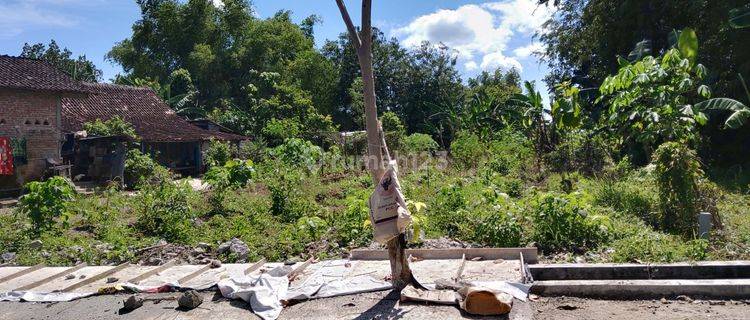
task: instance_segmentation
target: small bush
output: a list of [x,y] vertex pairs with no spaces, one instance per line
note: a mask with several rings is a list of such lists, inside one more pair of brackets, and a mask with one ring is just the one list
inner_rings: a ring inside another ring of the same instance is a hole
[[178,183],[171,181],[163,181],[157,184],[144,184],[137,197],[138,215],[136,225],[145,235],[160,237],[170,242],[187,243],[191,237],[192,218],[194,217],[194,213],[190,205],[190,197],[194,195],[191,187],[185,183]]
[[232,159],[232,154],[230,146],[228,142],[212,139],[209,143],[208,149],[206,150],[204,158],[204,163],[209,167],[219,166],[223,166],[226,162]]
[[503,190],[508,196],[516,198],[521,197],[524,188],[524,184],[522,180],[515,178],[506,179],[503,184]]
[[386,112],[382,114],[381,119],[380,119],[384,133],[387,146],[388,146],[389,150],[401,150],[403,146],[404,141],[406,134],[406,129],[401,120],[395,113],[391,112]]
[[62,218],[65,223],[67,219],[67,204],[75,197],[75,190],[71,182],[62,177],[57,176],[49,179],[43,182],[31,182],[25,185],[26,193],[19,199],[18,208],[21,213],[26,215],[31,221],[34,232],[38,234],[43,231],[48,230],[55,224],[55,219]]
[[477,135],[465,132],[458,135],[453,141],[450,148],[451,154],[455,162],[459,167],[466,168],[475,168],[485,157],[487,151],[487,147],[480,139]]
[[496,247],[518,247],[521,243],[522,230],[521,225],[512,213],[508,212],[492,212],[482,219],[475,226],[474,235],[473,240],[485,245]]
[[544,155],[545,164],[553,171],[559,173],[575,171],[588,175],[601,172],[610,161],[607,145],[601,138],[591,136],[586,132],[569,134],[566,139],[560,144],[556,146],[554,150]]
[[670,262],[690,260],[694,262],[707,259],[708,241],[701,239],[683,242],[676,236],[655,232],[641,231],[633,236],[625,238],[616,241],[611,245],[614,251],[611,256],[612,261],[618,263],[625,263]]
[[682,234],[686,236],[694,236],[697,225],[697,202],[699,198],[698,183],[703,175],[696,153],[684,144],[675,142],[668,142],[661,145],[654,153],[652,161],[655,166],[654,173],[659,194],[660,207],[663,215],[662,224],[666,231]]
[[93,122],[87,122],[83,124],[83,129],[91,136],[124,136],[129,137],[134,140],[140,140],[132,124],[125,121],[121,116],[115,116],[103,122],[101,119],[97,119]]
[[369,245],[372,240],[372,228],[369,224],[369,209],[367,201],[368,197],[367,192],[359,192],[347,197],[344,201],[346,208],[341,215],[332,216],[332,224],[334,228],[336,237],[341,246],[357,247]]
[[126,185],[132,189],[144,183],[160,182],[163,180],[171,178],[171,174],[167,169],[156,162],[148,155],[142,153],[136,149],[130,149],[126,155],[124,175]]
[[439,145],[433,139],[430,135],[419,133],[415,133],[406,137],[404,141],[404,151],[408,153],[416,153],[429,152],[431,153],[439,149]]
[[454,237],[458,235],[460,230],[460,224],[465,223],[467,214],[466,209],[466,205],[467,201],[460,186],[455,185],[451,185],[440,190],[434,199],[432,203],[428,204],[427,214],[428,218],[427,231],[431,231],[437,235],[444,235],[450,237]]
[[277,146],[289,139],[295,138],[299,136],[301,131],[302,126],[297,119],[283,119],[279,120],[274,118],[269,121],[262,130],[263,138],[272,146]]
[[271,194],[271,213],[285,222],[297,221],[301,216],[318,214],[319,208],[316,203],[311,199],[306,197],[304,192],[299,188],[303,183],[302,174],[294,171],[280,173],[272,180],[268,181],[268,188]]
[[222,165],[210,168],[206,173],[204,177],[205,181],[215,189],[224,189],[228,188],[233,189],[244,187],[253,178],[255,171],[252,160],[229,160]]
[[308,172],[313,171],[314,168],[321,159],[323,152],[321,148],[308,141],[296,138],[288,139],[282,144],[270,150],[270,155],[288,165],[298,168],[304,168],[308,170]]
[[545,251],[570,250],[579,250],[583,248],[594,248],[607,237],[605,225],[596,217],[590,217],[576,204],[565,198],[550,196],[545,196],[531,208],[531,218],[533,222],[532,240],[537,242]]
[[658,212],[657,197],[655,193],[647,187],[642,184],[635,181],[610,181],[606,180],[598,184],[593,194],[594,198],[594,204],[602,206],[610,207],[616,211],[632,215],[637,217],[652,226],[658,227],[662,220]]

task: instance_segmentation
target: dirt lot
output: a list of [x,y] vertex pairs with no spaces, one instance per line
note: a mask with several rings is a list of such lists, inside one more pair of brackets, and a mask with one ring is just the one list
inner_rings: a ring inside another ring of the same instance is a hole
[[[522,303],[517,301],[508,319],[571,320],[586,319],[617,320],[632,320],[657,319],[661,320],[684,319],[750,319],[750,304],[737,301],[699,301],[695,302],[650,300],[646,301],[606,301],[563,297],[559,298],[542,298],[537,302]],[[119,310],[126,295],[99,296],[66,303],[52,303],[48,304],[0,302],[0,319],[14,320],[49,319],[68,319],[72,320],[95,319],[257,319],[243,302],[225,300],[217,294],[205,292],[204,303],[196,309],[187,312],[176,310],[175,294],[163,294],[149,295],[143,307],[127,314],[121,314]],[[385,292],[372,293],[309,301],[287,307],[282,313],[280,319],[434,319],[483,319],[468,315],[451,306],[430,306],[418,304],[399,304],[397,294]]]

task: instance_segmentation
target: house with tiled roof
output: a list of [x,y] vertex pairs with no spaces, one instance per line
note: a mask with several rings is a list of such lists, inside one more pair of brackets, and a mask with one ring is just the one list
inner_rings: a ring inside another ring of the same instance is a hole
[[203,166],[202,155],[208,145],[209,141],[213,139],[237,143],[248,139],[247,137],[218,130],[207,130],[191,123],[177,114],[150,88],[96,83],[83,83],[83,88],[91,93],[85,98],[63,98],[62,103],[62,114],[61,127],[64,132],[72,133],[82,131],[84,123],[99,119],[104,121],[117,116],[132,124],[141,141],[141,148],[155,157],[159,162],[175,171],[191,174],[200,173]]
[[1,150],[0,154],[5,154],[4,165],[13,166],[0,176],[0,192],[10,189],[16,189],[26,181],[40,178],[51,162],[61,161],[60,148],[62,139],[61,120],[61,103],[64,98],[73,99],[87,96],[88,92],[84,86],[53,66],[40,60],[20,58],[0,55],[0,140],[7,141],[12,150]]
[[[63,144],[75,149],[75,137],[79,137],[85,123],[99,119],[103,121],[118,116],[133,124],[135,130],[141,139],[141,148],[155,156],[162,164],[176,171],[192,174],[200,173],[203,167],[202,156],[210,140],[214,139],[238,143],[249,138],[220,130],[208,130],[192,124],[178,115],[151,89],[109,84],[83,83],[77,81],[45,61],[0,55],[0,142],[7,141],[12,150],[12,161],[0,161],[1,165],[13,165],[9,175],[4,169],[0,178],[0,192],[13,187],[17,188],[27,181],[41,178],[49,170],[51,165],[76,165],[64,157]],[[5,150],[0,150],[0,160],[8,157],[2,158]]]

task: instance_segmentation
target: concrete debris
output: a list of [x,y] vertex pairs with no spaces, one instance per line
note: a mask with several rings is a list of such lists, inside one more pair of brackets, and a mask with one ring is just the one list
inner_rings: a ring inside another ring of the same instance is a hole
[[15,260],[16,257],[16,253],[14,252],[6,252],[1,255],[0,256],[4,262],[9,262]]
[[68,274],[65,278],[65,280],[71,280],[76,278],[76,276],[72,274]]
[[710,302],[709,300],[709,305],[726,305],[726,301],[716,300],[711,300]]
[[106,283],[115,283],[119,281],[119,278],[115,277],[109,277],[106,279]]
[[123,301],[123,305],[122,310],[126,312],[129,312],[134,310],[143,306],[144,299],[137,295],[131,295]]
[[214,268],[219,268],[223,265],[222,264],[220,260],[212,260],[210,261],[211,265],[211,268],[216,269]]
[[220,254],[228,252],[236,255],[238,259],[238,262],[246,262],[248,257],[249,252],[249,248],[244,242],[236,238],[234,238],[229,241],[221,244],[217,249],[217,252]]
[[86,275],[82,274],[79,276],[79,279],[85,279],[86,277]]
[[42,248],[43,244],[43,243],[41,240],[37,239],[38,240],[34,240],[29,243],[29,248],[32,249],[36,250]]
[[181,309],[186,310],[191,310],[199,306],[203,302],[203,298],[197,291],[193,290],[189,290],[181,294],[178,299],[178,304]]
[[672,303],[665,298],[661,298],[660,301],[663,304],[669,304]]

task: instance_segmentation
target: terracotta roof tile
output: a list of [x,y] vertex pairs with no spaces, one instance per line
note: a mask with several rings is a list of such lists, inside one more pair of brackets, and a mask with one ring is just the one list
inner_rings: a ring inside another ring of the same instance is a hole
[[57,91],[64,92],[86,92],[81,84],[54,66],[42,60],[14,57],[4,55],[0,55],[0,88],[6,88],[32,90]]
[[73,132],[82,130],[83,124],[97,119],[106,120],[118,115],[133,125],[137,133],[146,142],[183,142],[206,141],[212,138],[231,141],[248,140],[248,137],[229,133],[209,131],[194,125],[175,113],[170,107],[149,88],[145,88],[108,84],[82,83],[83,87],[91,92],[87,98],[78,99],[74,98],[62,98],[62,130],[66,132]]

